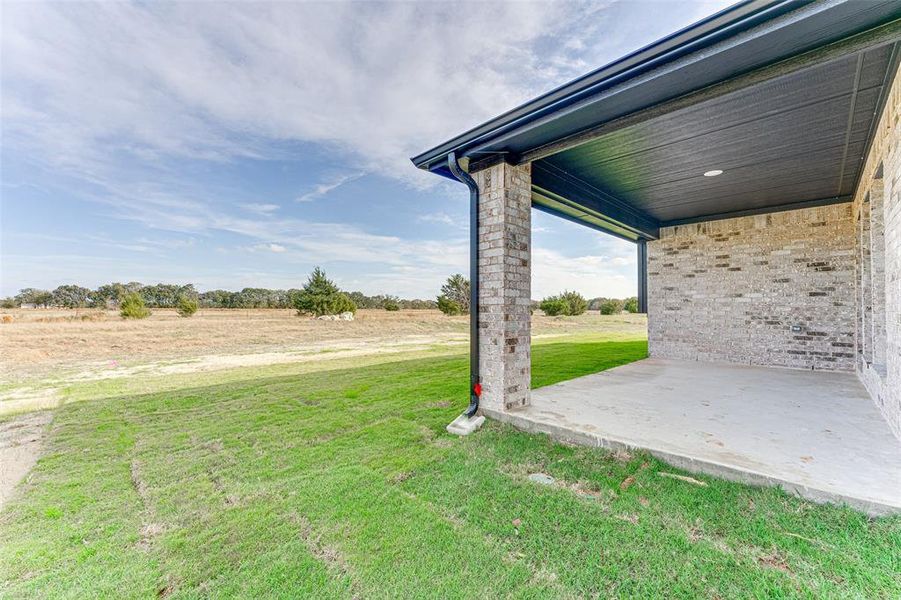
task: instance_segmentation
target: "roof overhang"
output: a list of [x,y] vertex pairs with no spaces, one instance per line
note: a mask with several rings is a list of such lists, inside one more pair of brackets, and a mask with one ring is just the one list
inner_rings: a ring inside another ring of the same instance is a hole
[[[895,0],[747,1],[736,5],[517,108],[412,159],[416,166],[447,176],[448,153],[469,159],[472,171],[495,162],[532,163],[533,206],[628,239],[656,238],[659,226],[848,200],[853,191],[886,94],[898,66],[901,31],[901,4]],[[722,177],[702,177],[710,169],[723,169]]]

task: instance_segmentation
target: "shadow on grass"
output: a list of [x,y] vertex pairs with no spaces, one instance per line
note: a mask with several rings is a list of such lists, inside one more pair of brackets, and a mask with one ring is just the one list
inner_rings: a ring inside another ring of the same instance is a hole
[[538,388],[598,372],[646,358],[647,354],[647,340],[637,340],[635,341],[601,342],[551,343],[533,346],[532,351],[532,389]]

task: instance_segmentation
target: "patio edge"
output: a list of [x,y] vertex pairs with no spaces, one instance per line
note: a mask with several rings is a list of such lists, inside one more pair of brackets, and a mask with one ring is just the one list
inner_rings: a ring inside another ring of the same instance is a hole
[[576,430],[534,420],[517,411],[499,411],[483,408],[482,415],[512,426],[524,432],[545,434],[557,441],[590,447],[596,447],[611,450],[645,450],[655,457],[673,466],[690,472],[708,475],[753,486],[779,487],[788,493],[821,504],[845,505],[863,512],[872,517],[890,516],[901,513],[901,505],[893,505],[812,487],[782,478],[737,468],[706,459],[675,453],[582,430]]

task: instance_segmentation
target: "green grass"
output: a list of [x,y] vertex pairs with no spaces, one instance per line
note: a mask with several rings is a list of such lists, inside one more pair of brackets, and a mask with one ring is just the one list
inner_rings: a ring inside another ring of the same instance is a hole
[[[458,354],[282,374],[266,369],[219,376],[224,382],[161,390],[72,403],[58,410],[43,456],[18,496],[0,515],[0,597],[269,597],[364,598],[753,597],[829,597],[896,598],[901,594],[901,519],[871,520],[849,509],[813,505],[773,489],[758,489],[705,477],[707,488],[655,475],[659,470],[676,471],[649,457],[565,446],[492,423],[475,435],[460,439],[445,434],[444,427],[466,404],[467,359]],[[538,344],[532,349],[536,387],[639,359],[646,351],[645,342],[583,340]],[[560,485],[539,486],[526,477],[537,470],[554,476]]]

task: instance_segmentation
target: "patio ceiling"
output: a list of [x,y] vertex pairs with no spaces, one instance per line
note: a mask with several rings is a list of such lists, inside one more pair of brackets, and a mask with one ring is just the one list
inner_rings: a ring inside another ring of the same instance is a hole
[[[849,200],[854,190],[884,99],[901,57],[901,4],[893,0],[823,0],[815,1],[751,0],[741,3],[534,100],[412,159],[417,166],[448,176],[446,161],[450,152],[470,160],[471,171],[495,162],[532,163],[533,207],[629,239],[654,239],[661,226]],[[722,176],[704,177],[710,170],[723,170]]]
[[[896,61],[896,44],[886,44],[873,49],[854,53],[720,95],[592,137],[587,141],[532,163],[536,204],[566,213],[567,209],[560,196],[578,205],[594,192],[617,200],[652,222],[673,223],[805,204],[847,201],[854,190],[883,96]],[[721,169],[724,174],[705,178],[704,172]]]

